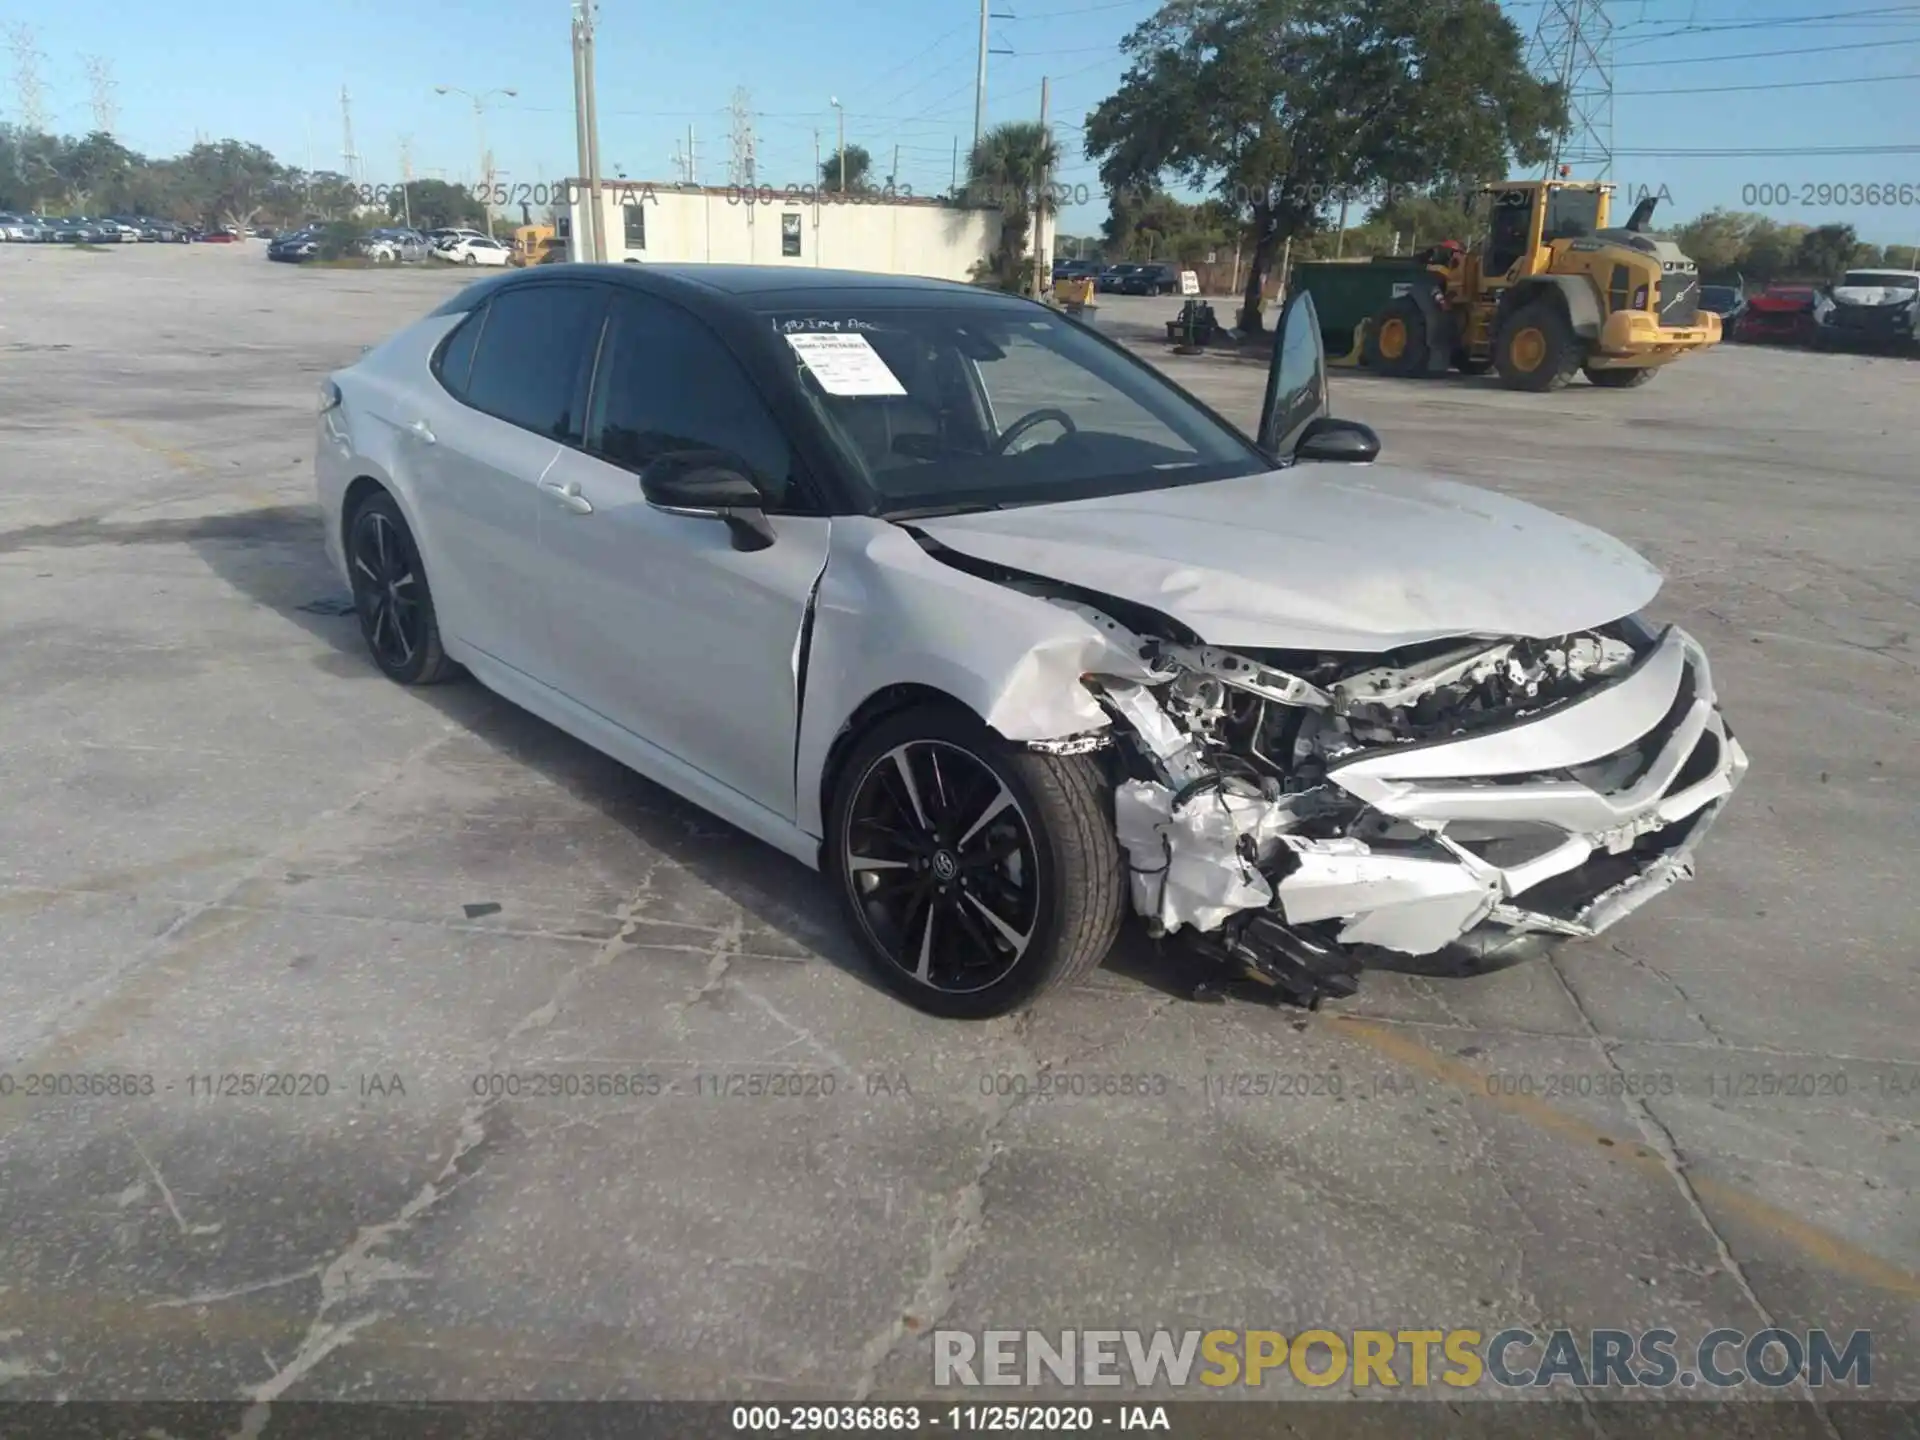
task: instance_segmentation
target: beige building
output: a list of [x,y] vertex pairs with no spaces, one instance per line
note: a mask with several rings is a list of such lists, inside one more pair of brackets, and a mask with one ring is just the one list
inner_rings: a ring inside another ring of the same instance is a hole
[[[996,209],[963,209],[939,199],[852,195],[844,200],[818,187],[706,187],[619,180],[602,182],[601,202],[608,261],[619,263],[721,263],[830,268],[969,281],[974,265],[988,256],[998,236],[1000,216]],[[583,235],[590,211],[585,184],[572,180],[568,234]],[[1043,239],[1043,260],[1050,260],[1051,225]],[[584,255],[585,244],[576,244],[573,253]]]

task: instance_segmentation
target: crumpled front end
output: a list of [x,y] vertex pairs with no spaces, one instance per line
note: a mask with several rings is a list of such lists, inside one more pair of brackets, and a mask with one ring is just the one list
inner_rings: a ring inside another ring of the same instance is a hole
[[1133,904],[1158,934],[1189,933],[1206,947],[1308,1002],[1353,990],[1352,977],[1369,951],[1428,957],[1454,948],[1483,958],[1514,948],[1523,937],[1593,936],[1692,872],[1693,854],[1749,763],[1720,714],[1705,653],[1677,627],[1655,634],[1633,619],[1555,640],[1452,641],[1370,660],[1273,652],[1238,653],[1140,638],[1140,672],[1083,679],[1113,715],[1130,759],[1114,795],[1117,831],[1129,858]]

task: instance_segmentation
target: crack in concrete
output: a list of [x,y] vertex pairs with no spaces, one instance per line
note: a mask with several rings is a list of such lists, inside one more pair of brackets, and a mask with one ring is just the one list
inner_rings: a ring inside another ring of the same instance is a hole
[[[930,1247],[927,1267],[918,1281],[908,1302],[862,1346],[860,1371],[853,1388],[853,1403],[864,1403],[871,1394],[882,1369],[910,1334],[930,1332],[952,1307],[954,1282],[973,1250],[984,1225],[988,1182],[1006,1148],[998,1136],[1012,1116],[1038,1092],[1031,1084],[999,1107],[981,1130],[981,1154],[972,1174],[948,1202],[944,1234],[937,1234]],[[1052,1062],[1039,1060],[1028,1045],[1026,1033],[1032,1025],[1031,1012],[1022,1011],[1005,1024],[1009,1040],[1032,1062],[1028,1067],[1036,1077],[1050,1068]]]
[[[1654,1113],[1641,1096],[1629,1090],[1620,1097],[1625,1108],[1634,1119],[1646,1144],[1658,1155],[1690,1213],[1711,1240],[1722,1271],[1729,1276],[1768,1329],[1778,1328],[1776,1320],[1756,1290],[1725,1236],[1705,1208],[1672,1132]],[[1560,968],[1558,957],[1549,952],[1544,961],[1587,1028],[1589,1039],[1615,1074],[1625,1078],[1610,1045]],[[1820,1396],[1808,1384],[1803,1370],[1796,1386],[1811,1406],[1829,1440],[1842,1440]]]
[[[342,1304],[361,1297],[380,1284],[428,1277],[393,1263],[378,1253],[477,1175],[490,1139],[489,1121],[500,1113],[498,1096],[471,1098],[460,1114],[449,1156],[433,1177],[422,1184],[392,1219],[361,1228],[349,1245],[321,1269],[321,1300],[293,1357],[257,1385],[244,1388],[241,1398],[251,1401],[240,1428],[229,1440],[257,1440],[270,1420],[272,1403],[364,1328],[390,1317],[376,1308],[337,1322],[331,1317]],[[619,912],[620,928],[589,957],[560,976],[547,1000],[520,1018],[491,1050],[486,1068],[494,1068],[524,1035],[550,1026],[590,974],[605,968],[629,948],[645,907],[652,899],[652,871],[647,871],[640,888]]]
[[1718,1046],[1726,1047],[1728,1043],[1683,986],[1669,974],[1651,962],[1633,954],[1616,942],[1610,942],[1609,947],[1613,952],[1628,960],[1634,966],[1651,974],[1671,988],[1681,999],[1689,1015]]

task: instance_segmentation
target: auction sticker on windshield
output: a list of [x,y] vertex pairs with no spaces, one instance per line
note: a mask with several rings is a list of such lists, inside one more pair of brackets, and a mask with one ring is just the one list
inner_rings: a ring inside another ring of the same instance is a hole
[[856,333],[787,334],[786,339],[827,393],[838,396],[903,396],[908,393],[864,335]]

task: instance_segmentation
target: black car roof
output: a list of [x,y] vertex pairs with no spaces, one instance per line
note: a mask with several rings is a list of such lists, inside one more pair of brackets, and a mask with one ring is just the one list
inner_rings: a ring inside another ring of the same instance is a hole
[[1025,298],[968,284],[913,276],[812,268],[718,264],[571,264],[512,271],[478,281],[432,312],[445,315],[470,309],[498,289],[528,285],[555,284],[585,277],[657,294],[675,294],[687,301],[744,310],[841,304],[925,301],[948,297],[983,304],[1033,304]]

